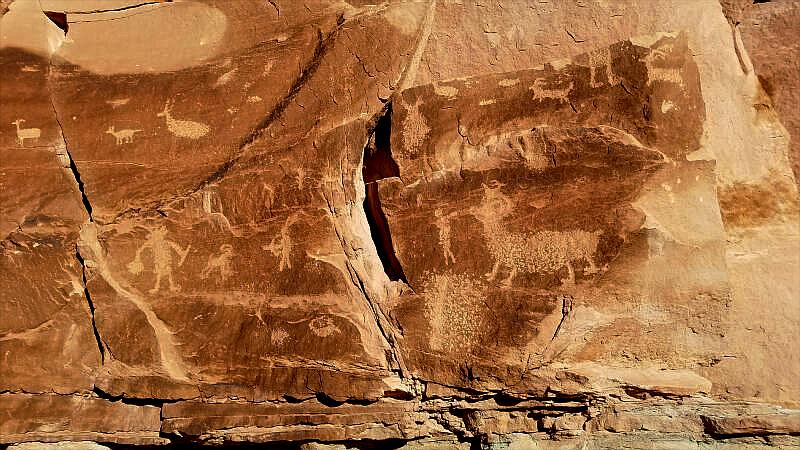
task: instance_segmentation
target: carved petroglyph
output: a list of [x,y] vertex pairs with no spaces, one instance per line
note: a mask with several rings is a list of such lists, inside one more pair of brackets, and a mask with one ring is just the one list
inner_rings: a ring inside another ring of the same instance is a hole
[[232,274],[231,264],[233,256],[233,247],[229,244],[222,244],[220,247],[220,253],[217,255],[211,255],[206,265],[200,274],[201,278],[206,279],[216,271],[220,281],[225,282]]
[[668,112],[678,109],[676,105],[672,101],[668,100],[663,100],[661,106],[661,110],[662,114],[666,114]]
[[504,151],[509,152],[521,160],[528,169],[535,170],[539,170],[554,166],[552,155],[548,153],[549,147],[548,142],[543,132],[539,127],[533,130],[516,131],[494,135],[489,137],[484,145],[487,154],[492,155]]
[[278,347],[283,345],[289,337],[289,333],[282,328],[276,328],[270,331],[270,341],[272,345]]
[[529,88],[534,94],[534,100],[554,99],[563,102],[567,102],[570,93],[574,87],[574,82],[570,81],[566,87],[560,88],[554,88],[547,83],[544,78],[537,78]]
[[481,319],[485,316],[486,309],[483,297],[485,288],[481,283],[471,279],[462,274],[435,274],[424,283],[425,308],[424,313],[431,326],[429,344],[433,350],[444,352],[469,351],[470,347],[475,344],[483,326]]
[[25,122],[25,119],[20,118],[10,123],[16,126],[17,142],[20,147],[24,147],[26,139],[30,139],[36,142],[39,138],[41,134],[41,130],[38,128],[21,128],[21,124]]
[[[80,252],[88,267],[92,267],[114,291],[129,301],[144,314],[155,335],[163,368],[170,377],[177,379],[186,380],[188,369],[181,355],[174,337],[174,332],[160,319],[146,299],[135,289],[129,286],[115,275],[110,269],[111,264],[105,259],[104,250],[97,236],[97,230],[93,223],[81,228],[81,237],[79,243]],[[134,272],[142,272],[141,259],[137,265],[136,260],[129,265],[129,269],[133,266]]]
[[281,228],[279,236],[273,238],[269,245],[264,245],[262,249],[270,251],[275,257],[279,257],[279,271],[292,268],[291,256],[293,245],[290,233],[290,228],[298,219],[297,214],[289,217]]
[[[605,48],[588,54],[590,73],[590,86],[593,88],[597,88],[602,86],[606,83],[612,86],[619,84],[620,80],[613,72],[611,63],[612,59],[610,49]],[[598,80],[597,75],[599,69],[604,70],[606,78],[606,80]]]
[[335,334],[341,333],[341,330],[333,323],[332,319],[328,316],[323,315],[315,318],[309,321],[308,326],[312,333],[313,333],[317,336],[325,338]]
[[116,130],[115,126],[111,125],[105,133],[113,135],[116,139],[116,145],[121,145],[127,143],[133,143],[134,137],[135,132],[141,132],[144,130],[136,129],[128,129]]
[[236,74],[239,69],[235,68],[221,75],[215,82],[213,86],[216,88],[227,84],[231,81]]
[[510,87],[520,83],[520,80],[517,78],[513,79],[503,79],[498,82],[498,85],[502,87]]
[[185,250],[178,244],[167,239],[167,229],[163,226],[151,231],[143,245],[137,251],[134,260],[128,264],[128,269],[132,274],[136,275],[142,272],[144,268],[143,264],[142,255],[146,250],[150,250],[153,262],[153,271],[156,278],[154,287],[148,292],[155,293],[160,290],[162,279],[166,278],[169,285],[169,290],[175,292],[180,291],[180,286],[175,283],[173,277],[173,251],[179,257],[178,262],[178,267],[182,266],[192,246],[188,245]]
[[417,99],[414,105],[409,105],[407,111],[407,117],[403,125],[403,135],[406,148],[410,155],[418,155],[420,147],[431,130],[419,109],[423,100]]
[[666,44],[653,49],[644,59],[645,64],[648,72],[648,86],[656,81],[660,81],[677,84],[684,88],[684,81],[680,69],[672,68],[660,67],[668,55],[673,51],[674,47],[672,44]]
[[105,103],[111,105],[112,109],[116,109],[117,108],[125,105],[129,103],[130,99],[131,98],[123,98],[121,99],[117,99],[109,100],[105,101]]
[[434,82],[432,86],[433,86],[434,92],[437,95],[449,98],[454,98],[459,92],[457,88],[453,86],[440,85],[439,83]]
[[502,220],[514,210],[514,202],[501,192],[501,186],[498,182],[493,187],[483,186],[483,201],[480,206],[471,208],[470,212],[482,223],[488,248],[495,262],[490,272],[485,275],[489,281],[495,280],[501,268],[509,268],[509,274],[501,283],[508,288],[518,273],[554,273],[564,268],[568,270],[568,278],[561,281],[573,285],[575,280],[574,262],[584,261],[589,264],[586,274],[598,272],[593,257],[599,241],[599,232],[588,232],[580,230],[560,231],[543,231],[530,234],[510,232],[506,230]]
[[434,212],[436,219],[436,225],[439,231],[439,240],[443,253],[446,265],[457,262],[456,261],[451,249],[451,229],[450,220],[456,213],[444,214],[441,209],[437,208]]
[[168,100],[165,104],[163,111],[157,114],[157,117],[164,117],[168,129],[174,136],[192,139],[198,139],[206,135],[210,132],[210,128],[208,125],[198,122],[188,120],[174,119],[171,113],[173,102]]

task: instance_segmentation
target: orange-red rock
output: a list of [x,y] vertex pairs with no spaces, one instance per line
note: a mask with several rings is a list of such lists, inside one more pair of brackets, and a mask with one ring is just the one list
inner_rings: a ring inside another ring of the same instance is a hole
[[0,443],[29,448],[259,443],[317,448],[752,448],[797,446],[800,366],[795,346],[800,326],[800,214],[796,177],[797,91],[795,6],[790,2],[707,1],[371,2],[48,0],[1,0],[0,15]]

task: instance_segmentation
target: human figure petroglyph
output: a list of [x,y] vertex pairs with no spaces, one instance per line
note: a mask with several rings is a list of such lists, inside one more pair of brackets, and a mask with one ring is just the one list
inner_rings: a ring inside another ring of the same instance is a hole
[[16,126],[17,142],[20,147],[23,147],[25,139],[31,139],[37,142],[42,132],[39,128],[20,128],[21,124],[25,122],[25,119],[18,118],[14,121],[10,123]]
[[514,210],[514,202],[501,192],[502,184],[496,183],[493,187],[483,186],[483,201],[479,206],[471,208],[470,212],[482,223],[489,251],[494,259],[492,270],[484,276],[490,281],[495,280],[500,269],[504,267],[509,269],[509,274],[502,284],[507,287],[511,286],[514,278],[519,272],[530,273],[554,273],[566,267],[569,277],[562,282],[574,285],[575,275],[573,263],[577,261],[586,261],[589,265],[585,273],[594,273],[598,271],[593,258],[599,239],[599,232],[587,232],[582,230],[558,231],[544,231],[528,234],[507,231],[502,221]]
[[128,129],[116,130],[115,126],[111,125],[105,133],[113,135],[116,139],[116,145],[121,145],[127,143],[133,143],[134,135],[137,132],[141,132],[144,130],[138,129]]
[[[606,82],[612,86],[619,84],[620,80],[613,72],[612,65],[612,57],[610,49],[606,48],[588,54],[590,73],[590,86],[593,88],[597,88],[603,86]],[[606,78],[605,82],[597,80],[597,71],[602,68],[605,72]]]
[[292,269],[291,256],[293,245],[290,233],[290,228],[298,219],[298,215],[293,215],[288,218],[282,227],[278,236],[273,238],[269,245],[261,247],[265,250],[269,250],[275,257],[279,257],[279,271],[283,272],[284,268]]
[[168,129],[174,136],[192,139],[198,139],[206,135],[210,132],[210,128],[208,125],[198,122],[173,118],[171,111],[174,101],[168,100],[165,104],[163,111],[157,114],[157,117],[164,117]]
[[151,231],[144,243],[137,251],[134,260],[128,264],[129,271],[135,275],[141,273],[144,268],[142,258],[144,251],[149,249],[152,254],[153,264],[153,271],[156,277],[155,286],[148,292],[155,293],[160,290],[162,279],[166,277],[170,291],[176,292],[180,290],[180,286],[175,283],[173,277],[173,251],[179,258],[178,263],[178,267],[182,266],[191,248],[191,244],[184,249],[176,243],[167,239],[167,231],[166,227],[162,226]]
[[545,87],[549,84],[542,78],[537,78],[529,88],[534,94],[534,99],[540,100],[547,99],[554,99],[563,102],[567,102],[570,93],[574,87],[574,82],[570,81],[566,87],[558,89],[555,89],[551,87]]
[[439,241],[444,255],[445,265],[449,265],[452,261],[454,265],[456,261],[451,249],[451,227],[450,220],[456,213],[445,214],[441,209],[438,208],[434,210],[434,215],[436,218],[436,224],[439,231]]
[[303,188],[306,176],[306,170],[301,166],[300,166],[296,168],[295,178],[296,182],[297,180],[298,188],[302,190]]
[[229,244],[222,244],[220,247],[220,253],[217,255],[211,255],[206,265],[200,274],[202,279],[207,279],[212,273],[217,272],[221,281],[224,282],[232,275],[231,265],[233,256],[233,246]]

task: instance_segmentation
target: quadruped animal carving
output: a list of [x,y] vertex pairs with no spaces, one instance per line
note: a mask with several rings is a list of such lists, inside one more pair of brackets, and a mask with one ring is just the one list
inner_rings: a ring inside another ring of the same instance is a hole
[[18,118],[14,121],[10,123],[16,126],[17,142],[20,147],[24,146],[25,139],[31,139],[37,142],[41,134],[41,130],[38,128],[21,128],[21,124],[25,122],[25,119]]
[[133,143],[134,134],[138,132],[144,131],[140,129],[126,129],[116,130],[115,126],[111,125],[105,133],[113,135],[116,139],[116,145],[122,145],[126,143]]
[[502,220],[514,210],[514,203],[501,190],[502,184],[496,182],[490,187],[483,184],[483,201],[480,206],[471,208],[470,212],[482,223],[489,251],[494,260],[492,270],[484,276],[490,281],[494,281],[503,267],[509,270],[508,276],[502,282],[503,287],[510,287],[518,273],[554,273],[564,268],[568,270],[568,278],[561,281],[567,284],[574,284],[575,280],[574,262],[585,261],[589,266],[584,272],[595,274],[598,270],[594,261],[594,256],[599,240],[599,232],[589,232],[581,230],[555,231],[543,231],[532,233],[520,233],[507,231]]

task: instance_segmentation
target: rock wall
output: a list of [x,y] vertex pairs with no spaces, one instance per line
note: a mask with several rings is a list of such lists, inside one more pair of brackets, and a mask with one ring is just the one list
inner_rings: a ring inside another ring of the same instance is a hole
[[798,190],[798,5],[790,1],[683,0],[426,2],[245,1],[3,0],[0,4],[0,162],[0,444],[15,449],[86,449],[216,445],[307,449],[747,449],[800,447],[800,212]]

